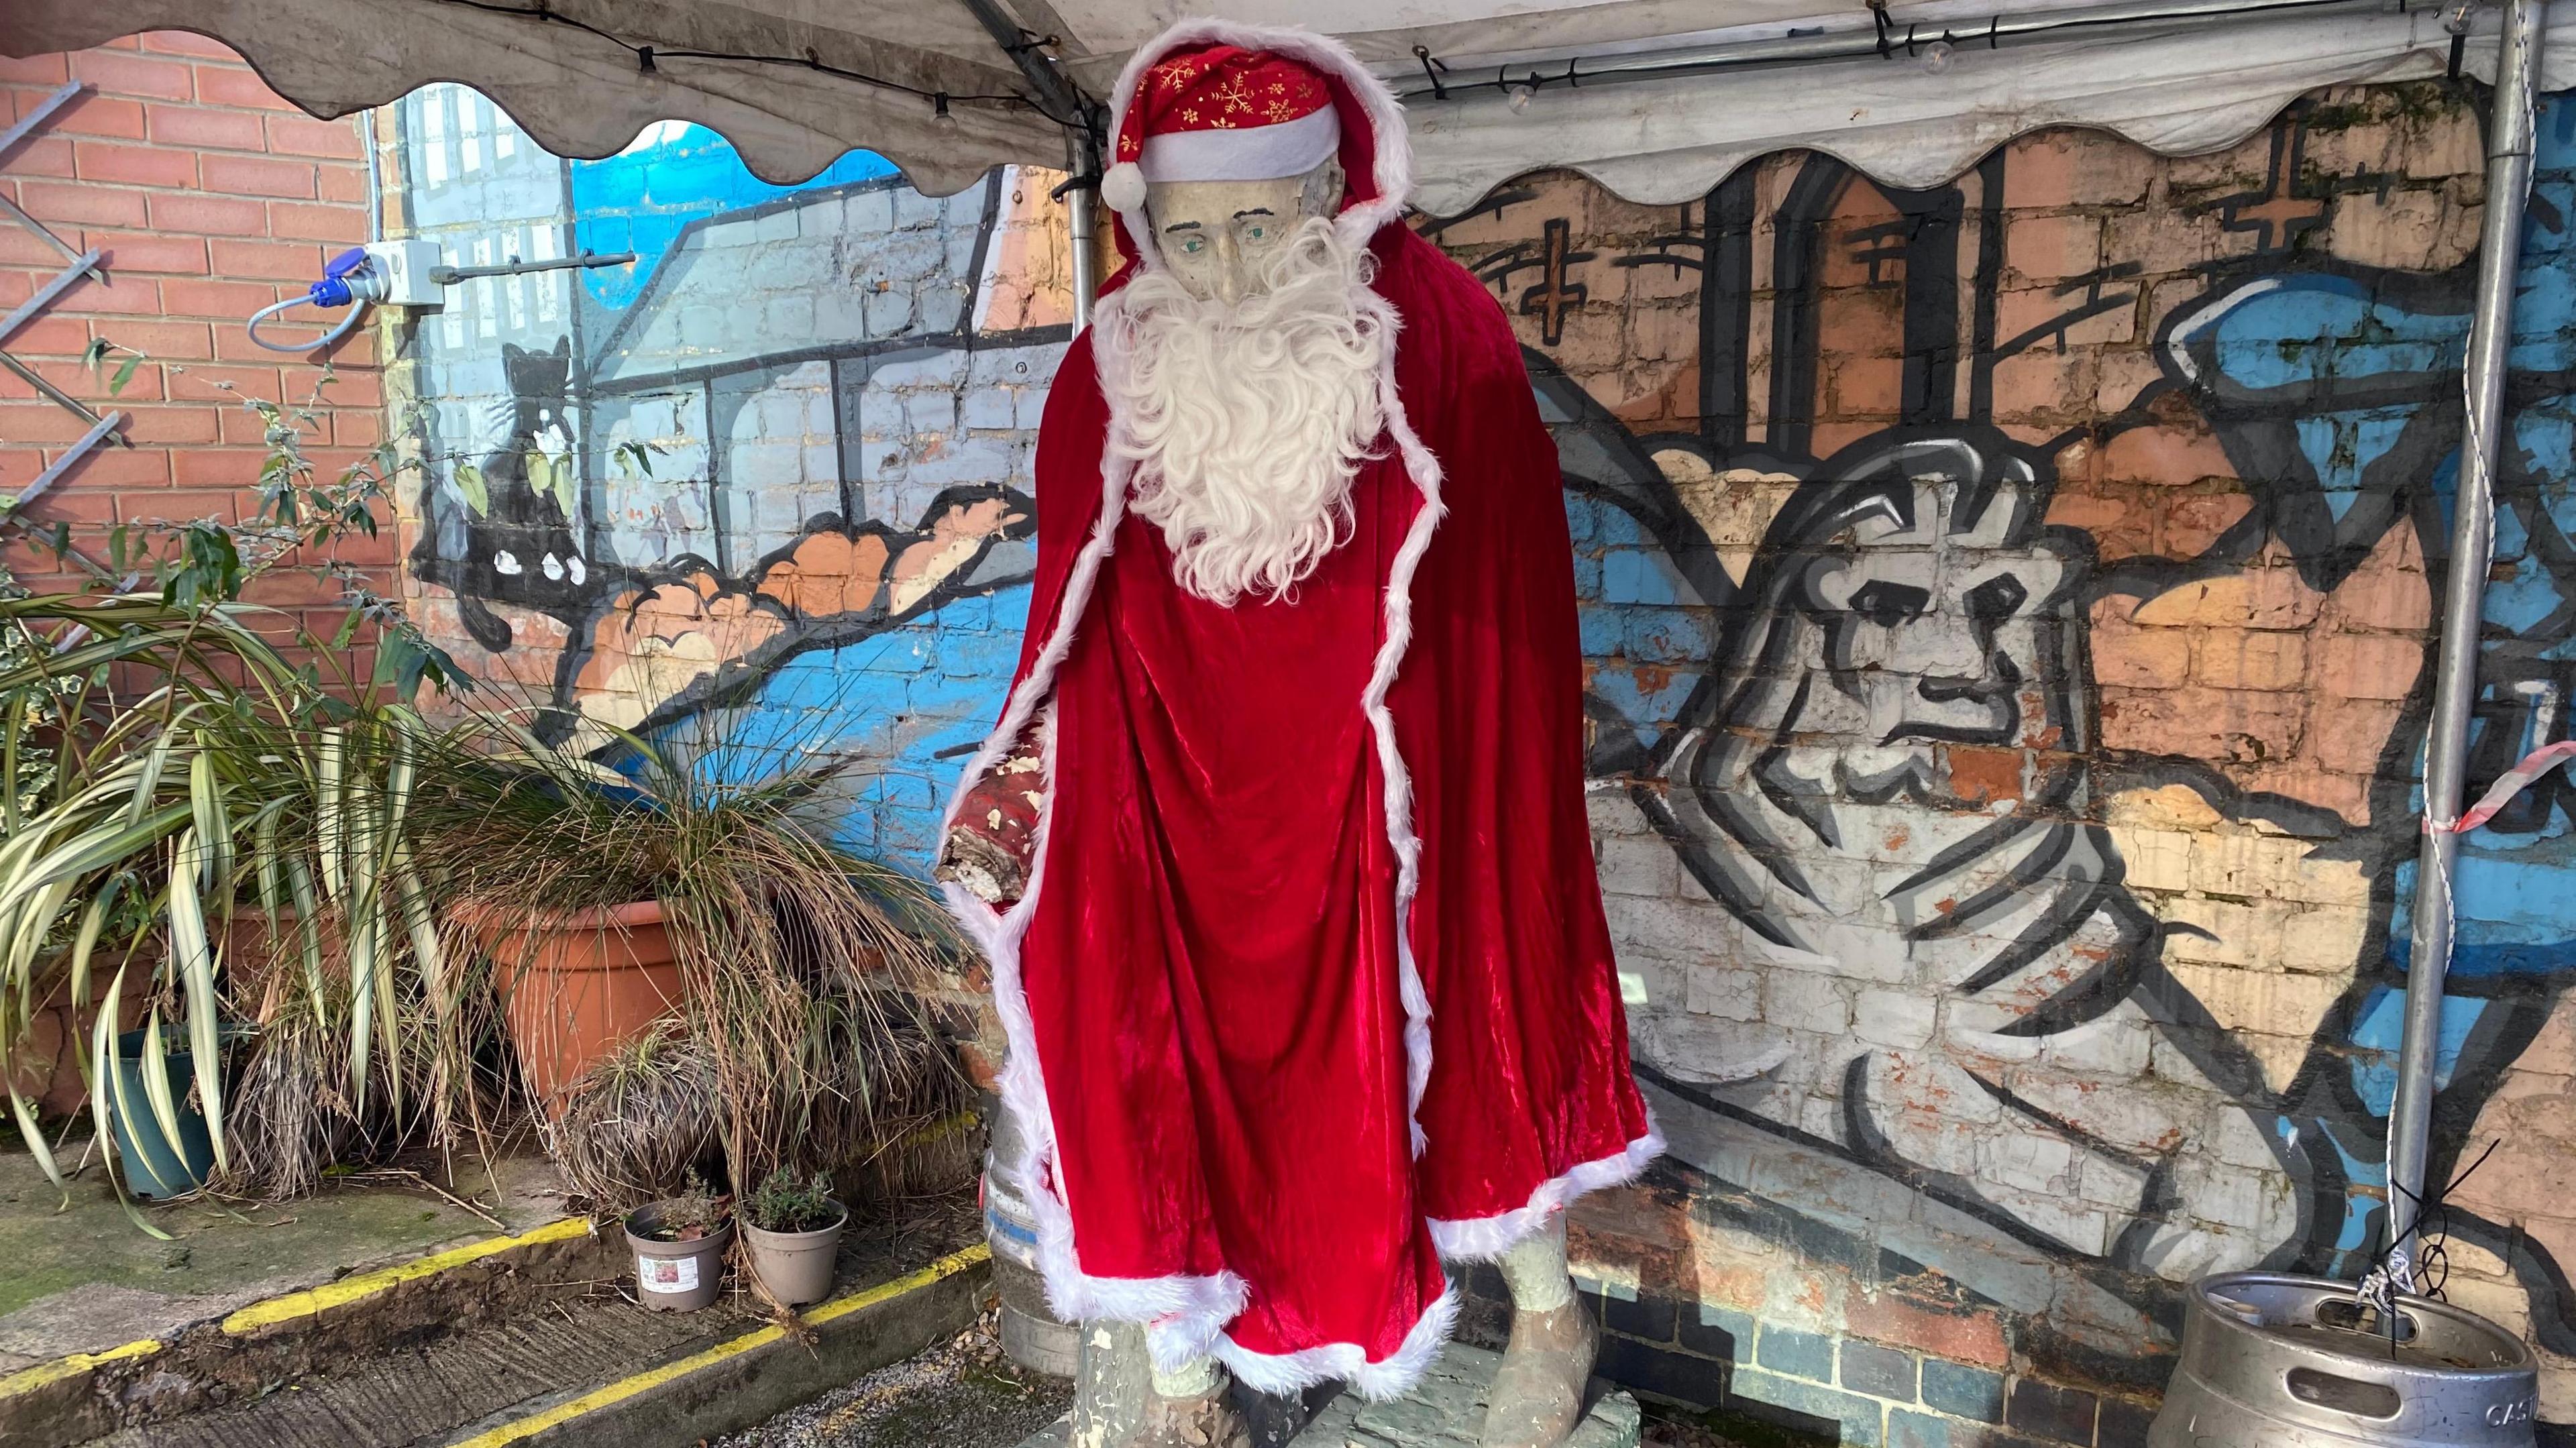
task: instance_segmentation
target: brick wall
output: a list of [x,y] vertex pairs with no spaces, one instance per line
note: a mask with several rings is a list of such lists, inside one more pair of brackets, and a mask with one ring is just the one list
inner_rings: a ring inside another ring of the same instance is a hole
[[[333,372],[306,437],[308,457],[330,478],[382,440],[383,418],[372,326],[363,326],[324,354],[293,356],[258,349],[243,325],[251,311],[304,289],[330,255],[367,237],[363,119],[313,120],[281,100],[230,50],[192,34],[151,33],[80,53],[0,61],[0,116],[21,116],[68,79],[91,88],[0,162],[0,189],[73,246],[107,251],[108,285],[83,280],[1,349],[98,411],[126,410],[125,446],[98,449],[27,511],[39,528],[70,521],[78,548],[101,557],[101,532],[113,525],[254,514],[258,474],[268,451],[259,418],[239,404],[245,397],[298,405],[315,399],[326,361]],[[0,492],[21,490],[88,426],[14,375],[0,371]],[[17,225],[0,218],[0,312],[17,306],[65,264],[59,253]],[[107,387],[117,362],[93,373],[81,361],[94,340],[149,354],[118,396]],[[335,596],[331,581],[309,574],[273,579],[262,596],[283,605]],[[350,539],[337,556],[356,567],[386,568],[392,561],[391,527],[380,544]],[[54,564],[16,545],[7,556],[30,583],[42,583]],[[286,327],[268,335],[311,336],[311,329]]]
[[[1595,743],[1593,821],[1642,1083],[1674,1150],[1645,1183],[1577,1207],[1574,1256],[1608,1328],[1605,1369],[1664,1398],[1768,1414],[1863,1444],[2136,1443],[2171,1367],[2181,1285],[2205,1273],[2260,1266],[2359,1278],[2387,1232],[2384,1140],[2406,966],[2421,751],[2482,185],[2477,96],[2436,84],[2319,93],[2228,151],[2172,160],[2095,132],[2025,136],[1942,187],[1896,191],[1811,153],[1765,157],[1686,206],[1638,207],[1574,175],[1527,176],[1427,231],[1484,281],[1520,330],[1567,472]],[[2563,1187],[2576,1121],[2576,902],[2564,843],[2576,787],[2552,775],[2465,845],[2433,1147],[2437,1180],[2496,1150],[2451,1199],[2447,1292],[2540,1350],[2544,1427],[2576,1421],[2576,1228]],[[2513,418],[2483,656],[2473,794],[2527,749],[2568,736],[2576,589],[2576,439],[2561,369],[2576,361],[2570,229],[2561,211],[2532,224],[2519,283]],[[2547,131],[2540,197],[2576,182],[2575,132]]]

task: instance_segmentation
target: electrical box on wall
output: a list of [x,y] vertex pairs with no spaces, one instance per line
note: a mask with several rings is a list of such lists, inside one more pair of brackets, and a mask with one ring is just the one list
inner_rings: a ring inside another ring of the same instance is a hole
[[364,247],[372,270],[377,274],[381,290],[370,299],[381,305],[438,310],[443,304],[445,287],[433,280],[430,273],[443,261],[437,242],[425,240],[403,240],[371,243]]

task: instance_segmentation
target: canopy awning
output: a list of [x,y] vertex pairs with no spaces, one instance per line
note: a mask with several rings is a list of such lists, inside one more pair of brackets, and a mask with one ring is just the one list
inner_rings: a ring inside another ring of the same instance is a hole
[[[1512,176],[1552,166],[1581,170],[1628,199],[1658,204],[1698,197],[1750,157],[1794,146],[1828,151],[1886,183],[1913,188],[1947,179],[2014,134],[2059,124],[2105,128],[2167,154],[2222,148],[2261,126],[2297,95],[2324,85],[2441,75],[2454,48],[2442,8],[2391,0],[2192,0],[2071,7],[2060,0],[1915,0],[1878,12],[1840,0],[1199,0],[1181,8],[1245,21],[1304,25],[1338,34],[1407,93],[1425,210],[1454,214]],[[580,158],[613,154],[655,120],[696,121],[727,136],[753,172],[776,183],[805,179],[854,147],[886,155],[925,193],[951,193],[998,163],[1065,164],[1063,126],[965,0],[7,0],[0,50],[12,55],[78,49],[147,29],[189,29],[232,45],[281,93],[318,116],[343,115],[439,80],[478,88],[551,151]],[[1158,29],[1169,7],[1132,0],[998,0],[999,8],[1092,96],[1104,95],[1124,56]],[[2576,18],[2556,28],[2543,85],[2576,86]],[[2479,6],[2463,56],[2482,78],[2493,67],[2495,15]]]

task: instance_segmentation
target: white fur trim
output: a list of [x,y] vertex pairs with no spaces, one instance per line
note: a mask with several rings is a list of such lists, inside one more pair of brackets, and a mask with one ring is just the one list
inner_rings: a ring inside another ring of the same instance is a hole
[[1542,1183],[1523,1206],[1490,1217],[1452,1220],[1432,1219],[1429,1224],[1433,1239],[1444,1261],[1486,1261],[1496,1259],[1547,1227],[1551,1218],[1582,1194],[1633,1181],[1666,1147],[1650,1116],[1647,1132],[1618,1153],[1578,1165],[1564,1174]]
[[1134,162],[1120,162],[1108,168],[1103,175],[1100,190],[1101,199],[1115,211],[1132,212],[1143,208],[1147,200],[1146,182],[1141,168]]
[[[1401,105],[1390,88],[1367,69],[1341,41],[1303,29],[1240,24],[1216,19],[1193,19],[1180,22],[1138,50],[1123,69],[1111,94],[1112,136],[1119,133],[1146,71],[1172,52],[1185,46],[1220,43],[1285,55],[1333,75],[1361,102],[1371,125],[1372,176],[1378,195],[1373,201],[1345,209],[1335,222],[1346,243],[1363,247],[1383,225],[1401,215],[1412,188],[1412,157]],[[1133,207],[1113,203],[1142,266],[1153,270],[1163,265],[1144,219],[1141,195]]]
[[1146,137],[1137,165],[1147,183],[1253,181],[1303,176],[1335,155],[1341,134],[1337,111],[1329,106],[1293,120],[1265,126],[1177,132]]
[[1364,1400],[1386,1401],[1401,1397],[1413,1388],[1436,1359],[1449,1338],[1460,1306],[1455,1288],[1448,1288],[1425,1310],[1395,1353],[1371,1363],[1362,1347],[1352,1343],[1325,1344],[1287,1354],[1261,1354],[1242,1348],[1221,1334],[1211,1350],[1245,1385],[1271,1395],[1287,1395],[1327,1380],[1343,1380]]
[[1422,504],[1391,564],[1384,607],[1385,635],[1361,702],[1374,733],[1384,785],[1387,834],[1398,861],[1394,903],[1400,998],[1406,1015],[1405,1040],[1408,1069],[1408,1121],[1413,1155],[1419,1159],[1428,1145],[1417,1116],[1432,1066],[1431,1008],[1411,940],[1412,908],[1419,886],[1420,841],[1413,827],[1411,779],[1386,701],[1412,637],[1411,584],[1443,513],[1441,466],[1411,426],[1400,397],[1394,372],[1403,321],[1391,304],[1372,290],[1364,289],[1359,304],[1375,312],[1389,340],[1380,362],[1381,401],[1389,433],[1396,443],[1408,476],[1422,495]]

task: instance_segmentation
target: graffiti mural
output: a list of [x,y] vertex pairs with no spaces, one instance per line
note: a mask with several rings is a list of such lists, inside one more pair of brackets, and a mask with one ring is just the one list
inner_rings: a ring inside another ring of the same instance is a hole
[[[711,777],[744,778],[829,758],[842,838],[909,865],[927,860],[939,792],[998,705],[1015,659],[1031,555],[1030,459],[1039,406],[1070,327],[1065,248],[1043,173],[1003,170],[951,198],[919,196],[878,157],[856,152],[795,188],[758,181],[713,132],[675,122],[648,127],[621,156],[571,163],[546,154],[470,89],[438,85],[402,102],[405,207],[414,232],[437,239],[451,265],[503,270],[462,284],[413,338],[416,437],[432,466],[418,503],[411,566],[424,620],[475,673],[527,692],[553,736],[586,742],[629,729],[688,743]],[[621,265],[547,269],[544,263],[632,254]]]
[[[1663,1184],[1692,1241],[1663,1290],[1710,1313],[1781,1305],[1780,1282],[1736,1261],[1841,1232],[1863,1288],[1895,1262],[2026,1323],[2057,1365],[2094,1379],[2159,1384],[2176,1282],[2257,1264],[2358,1277],[2386,1242],[2384,1140],[2404,979],[2429,658],[2448,527],[2480,184],[2480,98],[2432,84],[2314,96],[2230,154],[2168,161],[2100,135],[2027,137],[1945,188],[1891,191],[1822,154],[1771,157],[1684,208],[1634,207],[1575,177],[1537,176],[1425,228],[1489,284],[1519,328],[1562,454],[1586,620],[1596,824],[1640,1068],[1678,1158]],[[2540,1121],[2576,1067],[2564,982],[2576,951],[2576,891],[2566,888],[2571,800],[2557,779],[2469,839],[2440,1061],[2436,1177],[2504,1144],[2450,1199],[2450,1295],[2529,1332],[2550,1361],[2545,1416],[2576,1418],[2576,1302],[2565,1290],[2576,1225],[2554,1183],[2570,1130]],[[2489,590],[2474,788],[2566,731],[2575,586],[2576,101],[2552,100],[2521,288],[2496,580]]]

